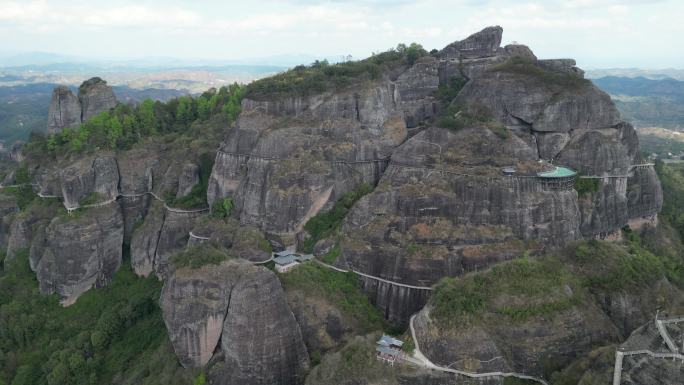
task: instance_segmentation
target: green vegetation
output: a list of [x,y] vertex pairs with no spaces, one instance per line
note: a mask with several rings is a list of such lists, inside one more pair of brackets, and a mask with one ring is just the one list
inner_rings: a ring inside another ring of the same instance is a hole
[[[582,281],[583,285],[593,290],[616,291],[647,284],[657,279],[664,274],[674,277],[677,273],[673,271],[668,271],[671,267],[667,258],[655,255],[641,247],[638,239],[628,241],[627,245],[618,244],[593,240],[579,243],[568,248],[564,253],[571,264],[571,268]],[[636,233],[631,236],[636,238]]]
[[351,61],[335,64],[329,64],[326,60],[316,61],[308,66],[301,65],[277,75],[255,81],[247,86],[245,90],[245,96],[254,99],[258,99],[279,94],[292,94],[304,96],[342,89],[363,82],[377,80],[387,68],[403,65],[411,65],[419,58],[428,53],[418,44],[413,43],[408,46],[400,44],[395,48],[382,53],[375,54],[367,59],[359,61]]
[[190,247],[185,250],[174,255],[170,259],[171,263],[178,268],[187,267],[192,269],[196,269],[206,265],[218,265],[222,262],[231,258],[226,251],[219,248],[207,242],[204,242],[200,244]]
[[[500,319],[516,322],[524,321],[535,316],[550,316],[586,302],[588,293],[628,291],[651,284],[664,276],[677,285],[684,288],[684,263],[679,250],[658,255],[646,249],[645,245],[663,242],[646,241],[632,230],[625,229],[625,242],[619,243],[594,240],[577,242],[564,249],[560,258],[549,256],[535,259],[525,258],[494,266],[489,270],[459,279],[445,278],[439,282],[432,300],[435,306],[432,314],[444,324],[453,326],[478,320],[489,320],[496,323]],[[656,235],[645,233],[644,237],[652,239]],[[567,294],[565,287],[572,288]]]
[[0,383],[16,385],[45,384],[49,385],[134,384],[190,384],[192,374],[179,366],[169,342],[157,302],[162,284],[155,278],[140,279],[123,267],[105,289],[93,289],[82,295],[76,303],[66,308],[61,307],[56,296],[39,294],[34,274],[28,267],[28,251],[22,251],[0,274]]
[[339,244],[340,243],[335,243],[333,247],[331,248],[329,252],[322,256],[321,259],[324,262],[328,264],[333,264],[339,256],[341,252],[341,248]]
[[222,87],[217,91],[213,89],[197,97],[185,96],[173,99],[166,103],[154,102],[149,99],[134,107],[120,103],[114,110],[103,112],[77,127],[65,129],[58,133],[47,136],[39,134],[32,134],[24,149],[24,154],[31,158],[41,159],[48,155],[54,157],[75,153],[89,152],[101,149],[127,149],[143,138],[169,134],[187,132],[193,123],[205,121],[215,116],[222,115],[230,125],[239,115],[243,89],[235,83],[229,87]]
[[665,220],[677,230],[681,239],[684,239],[684,165],[676,164],[665,165],[662,161],[657,161],[655,167],[657,173],[659,177],[663,191],[664,198],[663,207],[659,216]]
[[312,371],[306,382],[307,385],[364,383],[373,384],[395,384],[397,375],[402,370],[400,366],[391,367],[381,362],[375,358],[375,342],[380,336],[376,334],[371,334],[364,337],[358,336],[353,339],[339,351],[326,354],[323,358],[321,364],[316,366]]
[[500,138],[504,140],[511,136],[507,128],[494,120],[489,110],[486,106],[476,103],[471,103],[464,106],[462,105],[452,104],[441,112],[435,119],[434,124],[439,127],[457,130],[467,127],[485,127],[491,131]]
[[600,187],[600,179],[592,179],[580,178],[580,175],[577,175],[574,182],[574,187],[580,197],[585,194],[589,194],[598,192]]
[[314,247],[317,242],[332,235],[340,226],[342,221],[354,204],[363,196],[373,191],[373,187],[365,183],[363,183],[351,191],[343,195],[341,199],[336,203],[331,210],[316,215],[307,221],[304,228],[310,236],[305,240],[301,246],[302,251],[308,253],[312,252]]
[[214,157],[208,153],[203,153],[200,157],[200,168],[199,172],[200,182],[193,187],[188,195],[176,199],[172,194],[166,197],[166,203],[172,207],[184,209],[189,209],[203,207],[207,206],[206,198],[207,194],[208,183],[214,161]]
[[15,184],[19,185],[19,187],[4,188],[0,192],[10,195],[12,195],[16,198],[17,205],[22,211],[26,209],[37,196],[33,191],[32,187],[30,184],[31,180],[25,165],[15,170]]
[[537,83],[549,86],[554,86],[566,89],[576,88],[590,84],[590,81],[579,76],[569,73],[554,72],[545,69],[527,58],[515,56],[500,64],[489,67],[487,71],[496,72],[506,72],[526,76],[528,79],[537,81]]
[[224,219],[230,217],[234,206],[232,198],[228,197],[216,200],[212,206],[211,213],[212,217],[219,219]]
[[451,77],[449,80],[447,85],[440,84],[435,94],[435,96],[440,102],[444,107],[448,106],[456,97],[466,83],[466,80],[460,77]]
[[[470,322],[485,311],[494,314],[494,318],[518,322],[539,315],[549,316],[578,304],[581,299],[578,282],[563,266],[558,258],[547,258],[538,260],[524,258],[495,266],[488,271],[460,279],[445,278],[438,283],[433,298],[434,310],[432,314],[445,325],[457,325]],[[563,289],[566,285],[573,287],[575,294],[566,295]],[[494,301],[499,296],[505,296],[518,300]]]
[[382,329],[384,325],[383,318],[378,309],[371,304],[366,296],[360,289],[358,279],[354,273],[342,273],[325,268],[315,263],[304,263],[296,267],[286,274],[279,275],[282,283],[287,290],[301,290],[311,296],[318,296],[329,301],[339,307],[345,314],[356,322],[362,328],[367,331],[378,330]]
[[102,201],[102,199],[101,195],[97,192],[93,192],[79,200],[79,205],[89,205],[97,203]]

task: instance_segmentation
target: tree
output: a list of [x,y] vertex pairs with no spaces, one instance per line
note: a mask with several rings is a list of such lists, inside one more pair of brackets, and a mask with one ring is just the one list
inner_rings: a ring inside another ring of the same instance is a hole
[[107,143],[111,149],[116,149],[118,141],[123,135],[123,127],[121,123],[116,116],[112,116],[107,125]]
[[143,101],[140,105],[138,109],[138,117],[140,124],[142,133],[154,135],[157,131],[157,120],[155,116],[154,107],[154,102],[148,98]]
[[210,117],[212,110],[212,108],[210,104],[210,100],[204,97],[205,96],[200,96],[197,100],[197,108],[198,118],[201,120],[206,120]]
[[194,121],[193,102],[192,98],[188,96],[178,98],[178,103],[176,111],[176,121],[186,126]]

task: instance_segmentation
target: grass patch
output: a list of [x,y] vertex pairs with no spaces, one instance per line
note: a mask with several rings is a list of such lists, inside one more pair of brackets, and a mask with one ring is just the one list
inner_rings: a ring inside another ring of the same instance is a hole
[[188,267],[192,269],[196,269],[206,265],[218,265],[222,262],[231,258],[225,251],[215,247],[208,242],[205,242],[191,247],[181,252],[174,255],[169,259],[177,268]]
[[332,235],[339,227],[352,206],[363,196],[373,191],[373,187],[369,184],[363,183],[353,190],[343,195],[341,199],[337,201],[331,210],[318,214],[313,217],[305,224],[304,229],[308,232],[309,236],[300,246],[301,251],[308,253],[313,253],[313,248],[317,242]]
[[504,140],[510,137],[510,132],[505,126],[495,121],[487,107],[478,103],[470,103],[466,105],[453,104],[444,109],[434,120],[434,125],[444,128],[455,130],[459,130],[468,127],[483,127],[488,129],[500,138]]
[[91,192],[91,193],[84,197],[79,200],[79,205],[89,205],[97,203],[101,201],[102,201],[102,197],[100,193],[96,192]]
[[464,278],[446,278],[441,280],[436,287],[432,302],[434,306],[433,315],[443,324],[452,326],[472,321],[486,313],[493,314],[495,318],[517,322],[521,322],[536,316],[550,316],[577,304],[580,299],[577,294],[566,295],[563,288],[567,285],[577,290],[579,286],[576,281],[557,258],[548,257],[540,260],[525,258],[494,266],[491,270]]
[[301,290],[309,295],[322,297],[339,307],[346,315],[358,323],[360,327],[367,331],[380,330],[384,327],[383,318],[378,309],[371,304],[366,296],[360,289],[358,279],[354,273],[342,273],[325,268],[315,263],[304,263],[296,267],[286,274],[279,275],[282,282],[286,289]]
[[341,248],[339,244],[340,243],[335,243],[334,245],[329,252],[322,256],[321,259],[324,262],[328,264],[333,264],[339,256],[341,252]]

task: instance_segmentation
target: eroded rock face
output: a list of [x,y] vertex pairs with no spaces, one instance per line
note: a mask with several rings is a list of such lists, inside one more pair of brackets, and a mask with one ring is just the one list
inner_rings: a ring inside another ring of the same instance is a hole
[[486,28],[479,32],[473,34],[463,40],[452,43],[448,45],[439,53],[440,57],[447,59],[479,58],[481,57],[494,56],[499,49],[502,38],[503,30],[499,25]]
[[308,355],[304,346],[298,324],[290,310],[277,277],[267,269],[254,266],[242,260],[230,260],[217,265],[206,266],[193,270],[186,268],[176,269],[165,284],[162,292],[161,305],[166,325],[175,350],[184,367],[201,367],[208,363],[218,346],[220,353],[209,369],[210,381],[215,384],[303,384],[303,376],[308,367]]
[[221,337],[221,349],[224,357],[222,365],[211,372],[209,377],[217,384],[227,385],[241,383],[258,385],[277,384],[289,385],[302,384],[309,365],[309,358],[297,323],[288,305],[278,278],[264,267],[255,267],[251,273],[246,275],[234,286],[230,304],[223,325],[223,333]]
[[165,284],[161,296],[160,303],[171,341],[181,364],[187,368],[201,367],[207,364],[213,355],[219,341],[223,328],[223,322],[230,302],[234,285],[249,266],[235,261],[229,261],[218,266],[212,265],[203,267],[195,270],[189,269],[182,269],[175,272]]
[[162,203],[153,201],[142,225],[133,232],[131,239],[131,264],[134,271],[137,275],[145,277],[154,272],[155,260],[159,239],[165,216],[165,210]]
[[63,297],[63,304],[71,304],[84,292],[91,288],[104,286],[118,269],[122,260],[123,220],[118,204],[111,204],[103,207],[90,209],[78,216],[56,216],[45,229],[43,244],[35,246],[43,252],[36,263],[40,291],[47,294],[56,293]]
[[13,215],[19,212],[19,207],[17,203],[16,198],[12,195],[0,194],[0,247],[4,248],[7,247],[8,241],[11,237],[10,229],[12,225]]
[[535,64],[528,64],[531,70],[529,74],[503,68],[499,70],[488,70],[471,80],[459,94],[457,102],[463,104],[480,105],[486,107],[497,121],[509,126],[523,125],[536,132],[566,132],[579,129],[590,129],[614,127],[619,121],[619,114],[608,94],[601,91],[589,81],[579,78],[573,78],[565,74],[557,74],[540,68],[538,72],[534,72]]
[[61,194],[66,208],[75,208],[80,206],[79,201],[87,197],[92,194],[97,194],[97,202],[102,202],[115,199],[118,195],[119,173],[115,157],[109,156],[98,156],[91,160],[88,158],[80,160],[63,169],[60,173]]
[[[252,225],[271,233],[292,235],[301,230],[305,222],[321,209],[361,183],[375,184],[384,169],[383,158],[406,137],[406,124],[400,116],[389,119],[392,94],[385,85],[344,95],[323,95],[312,99],[282,100],[275,102],[256,102],[245,99],[238,127],[232,130],[217,156],[210,180],[208,198],[210,202],[226,196],[232,197],[241,223]],[[277,129],[267,129],[281,121]],[[332,160],[344,160],[342,164]],[[296,118],[285,118],[292,115]]]
[[94,77],[82,83],[79,88],[78,97],[82,107],[81,120],[84,122],[88,120],[92,117],[102,112],[107,111],[112,108],[116,107],[117,103],[112,87],[108,86],[107,82],[98,77]]
[[[45,228],[57,212],[59,206],[57,202],[49,204],[32,205],[26,210],[17,214],[11,222],[7,244],[6,261],[12,260],[19,251],[30,248],[32,240],[39,237],[37,235],[44,231]],[[31,258],[31,267],[35,272],[36,267]],[[6,215],[2,217],[9,219]]]
[[58,86],[53,91],[48,116],[48,133],[53,133],[60,132],[62,129],[75,126],[81,123],[81,105],[79,100],[75,94],[66,86]]
[[[560,246],[569,241],[580,238],[580,214],[575,190],[553,191],[544,190],[535,176],[504,177],[499,169],[509,163],[538,167],[535,151],[513,134],[503,140],[483,126],[457,130],[430,128],[411,138],[394,152],[389,166],[375,191],[360,200],[349,213],[343,225],[342,255],[336,263],[341,267],[349,267],[380,278],[417,286],[431,286],[444,276],[452,276],[484,268],[494,263],[514,257],[526,249]],[[396,288],[365,286],[374,299],[394,321],[407,322],[409,309],[421,306],[427,298],[419,293],[399,293]],[[486,159],[477,154],[489,154]]]

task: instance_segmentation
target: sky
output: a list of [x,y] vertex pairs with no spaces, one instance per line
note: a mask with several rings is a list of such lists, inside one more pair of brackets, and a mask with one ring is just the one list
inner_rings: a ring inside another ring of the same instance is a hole
[[13,53],[39,51],[109,60],[154,57],[169,57],[200,60],[231,60],[293,54],[319,57],[349,55],[357,60],[401,43],[419,42],[428,50],[442,47],[490,25],[500,25],[504,28],[503,44],[514,42],[529,45],[539,58],[575,58],[580,66],[586,68],[684,68],[684,21],[684,0],[547,0],[543,1],[487,0],[335,0],[322,2],[310,0],[263,1],[259,0],[228,1],[224,0],[0,0],[0,51]]

